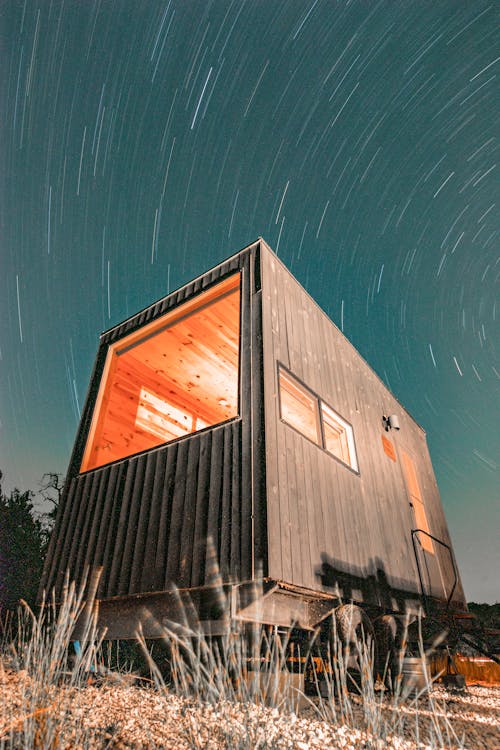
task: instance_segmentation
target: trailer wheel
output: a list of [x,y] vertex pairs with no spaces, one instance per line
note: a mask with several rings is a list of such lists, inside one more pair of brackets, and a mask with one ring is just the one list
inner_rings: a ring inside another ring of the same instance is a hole
[[374,638],[374,630],[371,622],[369,618],[362,608],[353,604],[340,605],[335,610],[335,616],[337,635],[344,646],[356,646],[364,641],[366,643]]
[[335,622],[331,624],[330,644],[332,657],[336,654],[335,634],[342,647],[342,654],[345,668],[350,678],[349,682],[359,688],[363,661],[363,645],[367,647],[369,654],[374,638],[374,632],[372,624],[366,613],[358,606],[351,604],[347,604],[337,607],[334,612]]
[[386,687],[393,690],[399,671],[399,641],[398,622],[394,616],[390,615],[382,615],[374,620],[375,654],[375,676],[378,675],[383,681]]

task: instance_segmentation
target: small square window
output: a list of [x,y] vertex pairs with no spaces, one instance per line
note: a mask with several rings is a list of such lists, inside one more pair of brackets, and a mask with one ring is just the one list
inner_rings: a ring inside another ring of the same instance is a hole
[[352,427],[330,407],[279,364],[278,368],[279,382],[280,414],[283,420],[309,439],[358,473],[358,468]]
[[321,402],[321,410],[325,445],[325,449],[331,453],[356,471],[358,470],[352,427],[329,407],[323,402]]
[[311,393],[295,378],[280,367],[279,372],[281,418],[315,443],[321,446],[321,440],[319,426],[318,399]]

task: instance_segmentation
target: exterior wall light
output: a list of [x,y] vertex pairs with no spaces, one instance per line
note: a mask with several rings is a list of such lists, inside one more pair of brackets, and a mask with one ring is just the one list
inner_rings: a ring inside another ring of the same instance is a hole
[[390,429],[400,430],[400,426],[398,417],[399,416],[395,415],[385,416],[382,417],[386,432]]

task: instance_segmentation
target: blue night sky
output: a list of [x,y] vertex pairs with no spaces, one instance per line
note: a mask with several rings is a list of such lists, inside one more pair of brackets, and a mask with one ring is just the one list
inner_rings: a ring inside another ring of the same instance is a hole
[[499,601],[498,378],[495,278],[498,226],[495,124],[497,113],[496,58],[498,20],[493,2],[443,0],[398,2],[275,0],[134,0],[8,0],[1,5],[0,140],[0,463],[7,487],[36,488],[44,471],[65,472],[97,349],[99,333],[196,276],[261,235],[425,429],[467,597],[477,601]]

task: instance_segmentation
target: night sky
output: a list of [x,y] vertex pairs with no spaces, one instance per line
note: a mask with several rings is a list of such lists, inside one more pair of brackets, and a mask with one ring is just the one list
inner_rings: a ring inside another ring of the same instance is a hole
[[0,463],[7,487],[36,488],[44,471],[65,473],[101,332],[196,276],[262,235],[425,430],[468,600],[500,600],[498,381],[495,281],[498,226],[495,122],[498,108],[496,66],[498,16],[493,2],[451,0],[375,2],[319,0],[204,0],[52,0],[3,0],[0,10],[0,215]]

